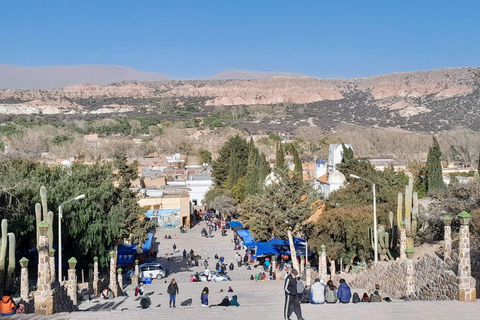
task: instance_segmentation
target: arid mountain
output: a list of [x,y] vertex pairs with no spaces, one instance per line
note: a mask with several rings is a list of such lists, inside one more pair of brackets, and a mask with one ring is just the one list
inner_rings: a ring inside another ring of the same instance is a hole
[[[148,82],[127,81],[106,85],[77,85],[55,90],[0,90],[0,114],[65,114],[78,116],[89,114],[128,112],[164,116],[170,120],[184,120],[188,118],[203,117],[213,111],[239,114],[244,109],[249,109],[246,118],[223,121],[235,123],[239,128],[246,127],[250,130],[293,130],[299,126],[317,126],[323,128],[333,128],[342,122],[365,126],[396,127],[410,130],[437,131],[460,127],[480,130],[480,68],[456,68],[385,75],[358,79],[318,79],[310,77],[277,77],[255,80],[200,80]],[[271,107],[270,111],[258,111],[262,105]]]
[[121,66],[88,65],[66,66],[25,67],[24,67],[0,64],[0,89],[51,89],[60,88],[83,83],[102,85],[127,80],[150,81],[157,81],[172,79],[163,73],[151,73],[138,71],[127,67]]
[[226,80],[233,79],[252,80],[265,79],[273,77],[298,77],[303,76],[302,74],[285,72],[265,72],[242,70],[224,70],[213,75],[207,78],[209,79]]

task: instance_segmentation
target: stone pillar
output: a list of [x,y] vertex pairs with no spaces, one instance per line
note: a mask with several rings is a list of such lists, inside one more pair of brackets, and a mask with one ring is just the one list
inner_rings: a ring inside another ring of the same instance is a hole
[[469,236],[469,223],[471,218],[470,214],[464,211],[458,215],[460,222],[460,229],[459,233],[460,238],[459,243],[459,257],[458,274],[457,274],[459,286],[459,290],[458,301],[476,301],[476,290],[475,286],[476,284],[475,280],[471,275],[470,245]]
[[72,258],[68,260],[69,268],[67,274],[68,272],[67,289],[67,294],[70,298],[75,306],[76,304],[77,306],[77,280],[76,271],[75,267],[77,262],[75,258],[72,257]]
[[94,257],[93,274],[93,284],[92,282],[93,290],[94,294],[97,295],[99,294],[98,285],[99,278],[98,261],[98,257]]
[[20,259],[21,268],[20,287],[20,295],[21,299],[25,301],[29,301],[29,296],[28,298],[29,293],[29,289],[28,268],[28,264],[29,260],[24,257]]
[[407,257],[406,284],[406,296],[411,296],[409,295],[415,294],[415,285],[414,278],[415,274],[414,265],[412,258],[414,251],[412,248],[407,248],[405,251]]
[[312,281],[311,280],[311,267],[309,262],[307,262],[306,265],[306,284],[307,286],[311,285]]
[[109,287],[112,291],[113,292],[115,297],[119,296],[118,295],[118,289],[116,279],[117,279],[116,274],[116,253],[115,251],[111,251],[110,254],[110,282]]
[[330,262],[330,279],[331,279],[336,275],[336,271],[335,262],[336,261],[332,260]]
[[38,239],[38,271],[37,290],[34,294],[34,306],[36,315],[49,315],[53,314],[53,290],[51,290],[50,273],[49,257],[48,230],[50,226],[45,221],[41,221],[38,226],[41,234]]
[[122,269],[120,268],[119,267],[117,271],[118,277],[117,275],[118,279],[119,292],[123,293],[124,289],[123,286],[123,282]]
[[400,259],[406,259],[406,255],[405,251],[407,247],[406,244],[407,243],[407,239],[405,227],[405,221],[401,221],[400,224],[401,229],[400,242]]
[[321,247],[322,249],[321,258],[320,275],[319,273],[320,278],[324,280],[325,282],[326,283],[328,275],[327,268],[326,248],[326,247],[327,246],[323,245]]
[[452,218],[448,216],[443,217],[444,227],[444,260],[448,259],[446,258],[451,258],[452,247],[451,228],[451,224]]
[[136,287],[139,283],[139,271],[138,260],[135,260],[135,269],[134,273],[131,278],[131,284]]
[[305,266],[304,268],[305,264],[305,259],[303,255],[300,258],[300,265],[299,276],[303,278],[305,275]]
[[55,264],[55,254],[56,250],[52,248],[50,248],[49,251],[49,256],[50,274],[50,279],[51,283],[54,283],[56,281]]
[[276,257],[274,254],[271,258],[272,272],[276,272]]
[[89,263],[91,264],[88,264],[88,286],[90,290],[93,288],[93,264]]

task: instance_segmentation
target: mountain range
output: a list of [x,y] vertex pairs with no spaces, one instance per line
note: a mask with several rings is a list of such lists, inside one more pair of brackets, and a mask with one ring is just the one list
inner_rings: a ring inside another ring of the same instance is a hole
[[[421,131],[440,131],[460,127],[480,131],[480,67],[466,67],[390,74],[356,79],[321,79],[304,76],[275,76],[264,79],[234,80],[207,79],[201,80],[123,81],[106,85],[80,84],[54,90],[24,90],[16,89],[0,90],[0,114],[12,116],[23,114],[43,115],[54,114],[86,119],[112,114],[151,115],[163,120],[191,122],[195,123],[195,119],[221,113],[232,113],[222,121],[240,128],[244,127],[251,132],[262,131],[293,130],[300,126],[315,126],[327,129],[346,123],[371,127],[390,127]],[[226,74],[240,77],[244,72]]]
[[[45,90],[62,88],[78,84],[85,84],[104,85],[116,82],[132,80],[141,81],[159,81],[172,80],[172,78],[163,73],[157,73],[145,72],[122,66],[90,65],[62,66],[24,67],[4,64],[0,64],[0,89],[38,89]],[[225,70],[206,78],[209,79],[264,79],[277,76],[297,77],[303,75],[299,74],[284,72],[261,72],[241,70]]]

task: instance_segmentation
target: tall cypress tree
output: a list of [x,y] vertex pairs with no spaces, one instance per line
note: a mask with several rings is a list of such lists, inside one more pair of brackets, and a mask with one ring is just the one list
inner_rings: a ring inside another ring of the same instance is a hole
[[[229,179],[230,172],[235,170],[231,169],[231,166],[235,164],[237,169],[241,171],[241,176],[243,176],[246,172],[248,158],[249,152],[248,145],[245,139],[237,135],[228,139],[222,147],[219,153],[217,160],[213,162],[212,169],[212,174],[214,178],[215,185],[219,187],[225,187]],[[236,161],[230,161],[232,156],[237,157]],[[236,178],[233,179],[236,183]],[[230,177],[230,183],[232,180]]]
[[271,170],[270,165],[266,159],[266,157],[264,153],[262,152],[260,156],[259,163],[259,186],[261,191],[265,182],[266,177],[270,174]]
[[303,172],[302,163],[299,157],[298,152],[295,146],[292,143],[291,148],[292,146],[292,153],[294,160],[294,174],[299,180],[303,180]]
[[284,150],[282,145],[281,142],[277,142],[276,157],[276,168],[279,169],[283,170],[285,167],[285,159]]
[[441,156],[442,154],[438,142],[434,136],[433,138],[433,145],[429,148],[429,152],[427,158],[427,191],[431,191],[442,190],[445,186],[443,182],[442,168],[441,163]]
[[252,139],[251,139],[249,143],[249,154],[247,167],[246,180],[245,191],[245,195],[252,195],[258,193],[260,184],[259,183],[259,166],[260,162],[259,153],[258,149],[256,148]]

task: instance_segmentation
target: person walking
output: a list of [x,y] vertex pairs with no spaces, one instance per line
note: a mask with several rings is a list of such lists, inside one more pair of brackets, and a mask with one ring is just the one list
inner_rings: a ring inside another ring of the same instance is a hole
[[187,252],[185,248],[183,251],[183,259],[184,261],[187,257]]
[[176,308],[175,303],[176,299],[176,295],[180,293],[179,292],[178,286],[175,279],[172,279],[167,289],[167,293],[169,294],[170,301],[169,299],[169,306],[171,309],[173,304],[173,308]]
[[173,245],[173,253],[176,253],[176,249],[177,247],[175,243]]
[[242,259],[241,255],[237,252],[235,258],[235,259],[237,262],[237,267],[240,268],[242,264]]
[[298,320],[305,320],[302,316],[300,304],[298,298],[296,277],[299,275],[296,269],[292,269],[290,274],[286,278],[284,287],[285,297],[284,316],[285,320],[289,320],[292,313],[296,314]]

